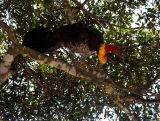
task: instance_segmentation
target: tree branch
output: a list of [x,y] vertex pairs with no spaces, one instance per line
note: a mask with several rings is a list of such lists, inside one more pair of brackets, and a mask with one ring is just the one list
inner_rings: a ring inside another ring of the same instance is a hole
[[154,79],[153,79],[149,82],[147,83],[149,83],[147,87],[146,87],[141,90],[141,94],[142,94],[152,86],[156,81],[160,79],[160,72],[158,72]]
[[[52,67],[54,67],[58,69],[62,70],[70,74],[70,75],[74,75],[73,76],[85,79],[87,79],[91,80],[97,78],[102,78],[106,77],[106,75],[102,73],[96,72],[97,71],[90,72],[89,70],[85,70],[85,73],[84,70],[81,69],[72,65],[62,62],[61,60],[55,59],[52,57],[45,55],[33,50],[34,49],[26,48],[28,47],[23,47],[19,45],[17,45],[20,50],[22,51],[21,54],[25,54],[24,53],[26,54],[33,59],[34,59],[41,63],[42,64],[46,64]],[[91,73],[93,77],[90,77],[90,75]]]
[[107,20],[97,16],[93,14],[88,11],[83,7],[84,5],[84,3],[82,4],[76,0],[71,0],[78,6],[79,6],[82,11],[89,16],[99,23],[99,21],[102,21],[106,23],[110,26],[110,22]]
[[139,121],[139,119],[136,115],[132,114],[130,110],[122,103],[125,103],[119,100],[115,100],[114,98],[113,102],[121,109],[127,114],[129,115],[132,120],[133,121]]
[[7,33],[8,38],[12,41],[13,44],[17,44],[19,42],[17,40],[15,31],[12,29],[5,23],[1,21],[0,22],[0,27],[3,31]]
[[160,103],[160,99],[144,99],[142,94],[142,96],[140,96],[136,94],[132,94],[134,93],[130,94],[129,94],[123,97],[124,100],[125,98],[125,101],[131,103],[129,104],[137,102],[135,103],[143,103],[141,104],[148,103],[155,103],[159,104]]
[[[42,54],[29,48],[21,46],[22,45],[16,45],[12,47],[11,47],[6,55],[5,55],[0,67],[2,68],[0,69],[5,71],[1,71],[0,74],[1,76],[9,72],[9,67],[10,69],[11,64],[16,56],[20,54],[26,54],[33,59],[36,60],[42,64],[47,64],[52,67],[54,67],[58,69],[62,70],[68,73],[73,76],[89,80],[95,79],[93,80],[100,78],[98,79],[103,78],[107,75],[94,71],[91,72],[88,70],[85,71],[77,67],[70,65],[59,60],[53,58],[49,56],[45,55]],[[7,79],[5,78],[0,78],[3,79]],[[90,76],[92,73],[92,77]],[[3,81],[5,80],[1,81],[1,82],[5,82]]]
[[5,80],[10,76],[11,76],[10,68],[12,63],[13,62],[16,55],[12,52],[15,52],[11,50],[13,49],[9,49],[7,53],[3,58],[0,64],[0,86],[3,82],[4,83]]
[[71,24],[75,23],[74,19],[71,8],[70,7],[67,0],[63,0],[63,2],[65,9],[67,21],[67,24]]
[[[3,58],[2,62],[0,64],[0,86],[10,75],[11,77],[10,67],[12,63],[13,62],[15,57],[16,55],[12,49],[10,48],[7,53]],[[3,31],[7,33],[8,38],[12,41],[13,45],[17,44],[18,42],[17,40],[15,31],[12,29],[5,23],[1,21],[0,22],[0,27]],[[13,56],[14,54],[15,56]]]

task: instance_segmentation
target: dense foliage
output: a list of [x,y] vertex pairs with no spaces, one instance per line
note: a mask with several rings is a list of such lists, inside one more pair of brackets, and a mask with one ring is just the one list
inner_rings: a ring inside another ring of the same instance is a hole
[[[122,53],[121,57],[116,57],[112,55],[109,55],[109,62],[103,66],[99,64],[96,55],[89,57],[84,61],[80,60],[80,56],[75,56],[73,60],[69,57],[68,52],[58,50],[52,55],[63,60],[67,63],[78,65],[83,68],[90,68],[94,70],[102,70],[110,76],[114,82],[121,87],[133,92],[141,94],[142,92],[145,99],[154,99],[160,92],[159,80],[154,78],[160,73],[160,24],[159,20],[160,10],[159,6],[160,6],[159,0],[148,1],[142,0],[137,1],[115,0],[87,0],[84,2],[84,6],[76,2],[76,0],[68,0],[69,6],[76,22],[81,21],[90,25],[97,27],[100,31],[104,33],[105,43],[114,43],[121,47],[120,48]],[[103,117],[111,120],[118,118],[121,120],[129,120],[129,117],[121,109],[116,106],[110,98],[106,95],[104,90],[90,81],[80,79],[72,76],[60,70],[50,67],[46,65],[42,65],[27,57],[18,56],[12,65],[13,74],[0,88],[0,114],[1,118],[7,121],[12,120],[45,120],[49,121],[54,120],[97,120]],[[25,33],[36,26],[41,26],[48,27],[51,29],[57,28],[67,23],[66,7],[63,0],[5,0],[0,3],[0,19],[16,30],[17,36],[19,39],[19,43],[21,43]],[[157,120],[160,116],[159,104],[149,104],[145,103],[140,104],[138,103],[132,104],[126,103],[125,105],[142,120]],[[12,44],[3,31],[0,31],[0,54],[2,59],[8,47]]]

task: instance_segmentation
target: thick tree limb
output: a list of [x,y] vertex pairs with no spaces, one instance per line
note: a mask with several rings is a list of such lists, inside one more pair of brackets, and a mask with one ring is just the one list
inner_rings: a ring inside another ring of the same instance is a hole
[[[9,49],[7,53],[3,58],[2,62],[0,64],[0,85],[11,75],[10,68],[11,65],[14,60],[14,56],[13,56],[14,54],[12,53],[12,49]],[[15,31],[12,29],[5,23],[1,21],[0,22],[0,27],[3,31],[7,33],[9,39],[12,41],[13,45],[14,45],[18,42],[17,40]]]
[[[106,76],[105,74],[94,71],[90,72],[89,70],[85,70],[85,73],[84,70],[81,69],[72,65],[62,62],[61,60],[55,59],[52,57],[45,55],[42,54],[29,48],[20,46],[21,45],[16,45],[19,46],[15,48],[19,48],[21,50],[21,54],[25,54],[24,53],[26,54],[33,59],[34,59],[41,63],[42,64],[46,64],[52,67],[54,67],[58,69],[62,70],[70,74],[70,75],[74,75],[73,76],[85,79],[89,79],[90,80],[98,78],[98,79],[105,78]],[[89,75],[92,74],[92,77]]]
[[[1,82],[4,82],[4,80],[2,80],[7,78],[3,78],[3,75],[9,72],[9,67],[10,69],[11,64],[16,56],[20,54],[24,54],[24,53],[26,54],[33,59],[34,59],[41,63],[42,64],[47,64],[52,67],[54,67],[61,70],[65,71],[70,74],[76,77],[77,77],[90,80],[98,78],[103,78],[106,76],[103,74],[95,71],[94,70],[91,74],[89,70],[86,70],[85,72],[81,69],[76,67],[63,62],[59,60],[53,59],[53,58],[42,54],[29,48],[21,46],[22,45],[16,45],[11,48],[10,48],[8,52],[4,58],[1,64],[1,70],[2,70],[0,74],[1,80]],[[92,74],[92,77],[89,75]],[[7,67],[7,68],[4,67],[8,66]]]
[[0,85],[4,82],[5,82],[6,79],[10,76],[11,76],[11,72],[10,69],[11,65],[14,60],[14,59],[17,55],[17,51],[16,53],[12,48],[9,48],[7,53],[8,54],[4,55],[3,59],[0,64]]
[[3,59],[1,63],[0,64],[0,86],[10,75],[11,77],[10,67],[14,59],[14,57],[12,55],[8,54],[6,54]]

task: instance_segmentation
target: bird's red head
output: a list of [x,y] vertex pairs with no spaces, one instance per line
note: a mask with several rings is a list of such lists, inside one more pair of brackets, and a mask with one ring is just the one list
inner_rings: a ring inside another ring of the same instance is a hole
[[98,56],[98,58],[101,64],[103,64],[107,63],[108,57],[108,53],[112,53],[116,55],[120,55],[120,51],[118,46],[111,44],[102,44],[99,49]]

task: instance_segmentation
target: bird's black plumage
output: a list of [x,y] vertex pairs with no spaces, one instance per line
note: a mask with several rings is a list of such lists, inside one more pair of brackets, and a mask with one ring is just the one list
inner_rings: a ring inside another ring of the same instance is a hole
[[101,44],[103,44],[103,37],[101,33],[96,29],[85,24],[81,23],[74,23],[76,24],[71,24],[64,26],[61,27],[52,31],[51,32],[48,28],[38,27],[25,34],[23,44],[24,45],[38,51],[43,53],[52,51],[55,49],[62,47],[66,47],[72,51],[75,52],[87,54],[89,52],[85,52],[88,51],[92,52],[94,51],[98,51]]

